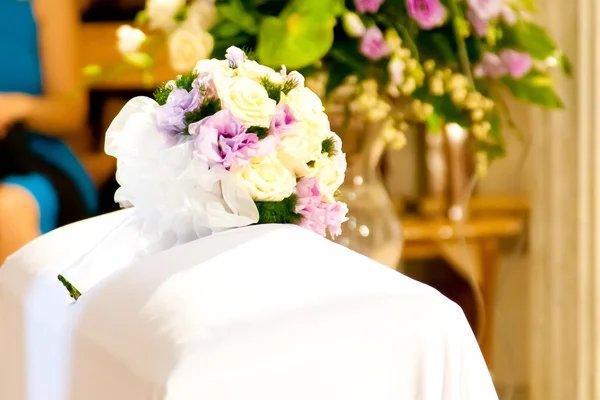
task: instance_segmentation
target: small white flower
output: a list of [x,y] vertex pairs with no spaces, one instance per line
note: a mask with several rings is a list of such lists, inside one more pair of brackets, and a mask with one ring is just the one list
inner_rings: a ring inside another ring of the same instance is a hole
[[209,59],[205,59],[197,62],[193,70],[197,74],[205,73],[209,73],[226,77],[233,77],[235,73],[235,70],[230,68],[227,60]]
[[238,64],[236,71],[238,76],[246,78],[251,79],[257,82],[261,82],[262,78],[266,77],[272,82],[278,84],[285,82],[285,78],[279,73],[268,67],[262,65],[252,60],[247,60],[239,65]]
[[121,54],[125,55],[137,52],[142,44],[146,39],[146,35],[140,30],[129,25],[123,25],[118,28],[116,32],[118,40],[118,49]]
[[311,90],[306,87],[298,87],[290,91],[287,95],[282,93],[280,102],[288,105],[292,111],[294,117],[298,120],[304,121],[310,129],[315,131],[325,139],[330,131],[330,126],[328,118],[324,111],[324,107],[319,97]]
[[296,184],[296,176],[280,162],[278,158],[274,155],[264,156],[253,159],[249,166],[238,169],[233,171],[255,201],[280,201],[290,196],[294,191]]
[[317,179],[319,188],[325,201],[330,202],[335,202],[334,194],[344,182],[346,165],[345,164],[345,158],[343,155],[339,156],[330,156],[323,152],[315,161],[314,165],[310,171],[309,176],[313,176]]
[[322,143],[327,137],[325,132],[313,129],[303,120],[299,120],[295,125],[295,129],[285,134],[281,139],[279,150],[279,157],[281,161],[299,177],[307,176],[310,171],[308,163],[315,160],[320,156],[322,149]]
[[210,56],[214,45],[214,39],[209,33],[198,26],[194,24],[186,22],[180,26],[170,35],[168,40],[169,54],[169,59],[172,67],[175,71],[182,72],[191,72],[198,60],[204,59]]
[[366,28],[359,16],[356,13],[348,12],[343,15],[343,25],[344,29],[349,36],[357,38],[361,37],[366,33]]
[[390,76],[391,82],[395,85],[402,85],[404,80],[404,71],[406,67],[404,62],[398,57],[393,57],[388,65],[388,69]]
[[174,17],[185,5],[185,0],[146,0],[146,12],[149,20],[149,24],[152,29],[169,30],[175,27],[176,23]]

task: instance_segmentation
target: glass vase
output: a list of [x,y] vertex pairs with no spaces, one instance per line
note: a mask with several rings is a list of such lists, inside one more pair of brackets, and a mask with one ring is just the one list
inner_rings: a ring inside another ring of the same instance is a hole
[[387,144],[380,126],[367,123],[355,127],[350,126],[340,131],[344,145],[348,144],[347,154],[348,166],[345,182],[340,189],[340,200],[348,204],[349,211],[348,216],[349,220],[343,225],[343,234],[334,240],[340,244],[394,269],[398,268],[402,251],[402,231],[400,221],[396,213],[394,205],[384,185],[379,166]]

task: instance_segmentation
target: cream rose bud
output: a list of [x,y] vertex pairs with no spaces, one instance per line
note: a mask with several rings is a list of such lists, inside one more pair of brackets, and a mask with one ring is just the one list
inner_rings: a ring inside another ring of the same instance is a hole
[[186,22],[176,29],[168,38],[169,57],[172,68],[176,71],[181,72],[190,72],[194,67],[198,60],[209,57],[213,49],[214,43],[213,37],[207,32],[195,24]]
[[242,183],[252,198],[256,201],[280,201],[290,196],[294,191],[296,184],[296,178],[294,174],[281,163],[277,157],[273,155],[253,159],[249,166],[238,169],[234,171],[237,177]]
[[[334,196],[336,192],[344,182],[345,174],[345,164],[342,169],[340,163],[341,159],[335,156],[330,156],[323,152],[315,161],[314,166],[312,167],[308,176],[316,177],[321,192],[324,199],[328,202],[334,202],[335,200]],[[344,165],[345,163],[345,156],[344,159]]]
[[146,11],[151,29],[171,30],[176,26],[175,15],[185,6],[186,0],[146,0]]
[[222,107],[228,110],[245,125],[250,126],[254,126],[269,127],[276,110],[276,102],[269,98],[265,88],[257,82],[249,78],[241,77],[226,78],[215,76],[214,78],[218,96],[221,100]]
[[285,82],[285,77],[279,73],[268,67],[259,64],[255,61],[251,60],[246,60],[245,62],[241,63],[236,69],[237,76],[251,79],[257,82],[261,82],[262,78],[266,77],[274,83],[280,84]]
[[322,151],[322,141],[328,137],[318,130],[310,128],[304,121],[300,120],[295,125],[294,130],[285,134],[281,139],[279,149],[279,157],[281,161],[299,177],[307,176],[311,171],[307,164],[312,161],[316,160],[320,155]]
[[313,91],[306,87],[300,87],[292,90],[286,95],[282,93],[280,102],[288,105],[296,119],[304,121],[310,128],[318,131],[326,137],[330,130],[330,126],[328,118],[324,111],[324,107],[320,99]]
[[137,52],[142,44],[146,40],[146,35],[140,30],[129,25],[123,25],[118,28],[116,32],[118,41],[118,49],[121,54],[125,55]]
[[193,72],[197,74],[206,73],[212,73],[217,75],[221,75],[227,77],[232,77],[236,71],[230,68],[227,60],[209,59],[204,59],[197,62],[193,70]]
[[217,11],[213,0],[195,0],[189,7],[187,13],[187,20],[197,25],[203,29],[208,31],[210,29],[216,24],[217,20]]

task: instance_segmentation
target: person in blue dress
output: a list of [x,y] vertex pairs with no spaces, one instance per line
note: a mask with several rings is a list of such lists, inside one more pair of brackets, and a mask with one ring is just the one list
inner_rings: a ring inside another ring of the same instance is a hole
[[[80,81],[81,70],[78,58],[80,21],[77,0],[0,0],[0,146],[14,140],[19,134],[27,154],[27,171],[0,173],[0,266],[6,257],[36,237],[61,225],[94,215],[97,207],[97,191],[92,176],[80,161],[73,150],[86,134],[87,95]],[[2,157],[20,158],[13,149]]]

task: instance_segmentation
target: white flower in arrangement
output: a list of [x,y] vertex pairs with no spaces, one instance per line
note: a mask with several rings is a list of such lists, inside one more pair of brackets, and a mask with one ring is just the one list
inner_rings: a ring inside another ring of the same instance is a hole
[[146,35],[140,30],[129,25],[122,25],[116,31],[118,42],[117,46],[119,51],[122,55],[126,55],[137,52],[142,44],[146,39]]
[[276,101],[270,98],[265,88],[259,83],[251,79],[243,77],[223,78],[225,77],[214,77],[217,91],[219,97],[223,108],[227,108],[234,116],[249,126],[269,127],[272,119],[275,114],[276,105]]
[[[106,152],[118,159],[118,202],[134,207],[133,215],[144,228],[144,238],[154,249],[186,242],[210,233],[255,224],[296,224],[323,236],[338,236],[349,209],[345,204],[335,200],[334,196],[344,179],[346,164],[339,137],[330,131],[330,125],[321,101],[312,91],[304,86],[304,78],[298,72],[287,74],[285,67],[278,73],[251,60],[239,48],[228,48],[226,60],[198,60],[206,57],[204,44],[198,45],[185,24],[174,32],[171,51],[182,57],[180,67],[196,65],[194,73],[185,73],[157,88],[153,98],[139,97],[130,100],[113,122],[106,135]],[[75,299],[80,293],[67,271],[59,277]],[[197,31],[207,33],[197,26],[191,26]]]
[[270,155],[253,159],[250,165],[239,169],[234,172],[254,199],[258,201],[267,201],[274,202],[281,201],[292,194],[296,185],[296,176],[287,168],[281,163],[275,155]]
[[346,12],[343,16],[343,21],[342,19],[344,29],[350,37],[359,38],[363,36],[366,32],[366,28],[359,16],[357,14],[350,12]]
[[207,31],[213,27],[217,22],[217,11],[215,6],[214,1],[208,0],[195,0],[189,7],[187,11],[187,17],[186,21],[188,21],[198,26]]
[[197,25],[187,21],[176,28],[174,32],[168,37],[169,59],[172,67],[175,71],[184,72],[188,72],[193,69],[199,59],[207,58],[212,52],[214,45],[214,39],[209,33]]
[[186,0],[147,0],[145,9],[148,17],[150,27],[153,29],[158,29],[168,31],[176,26],[175,15],[183,9],[186,3]]

